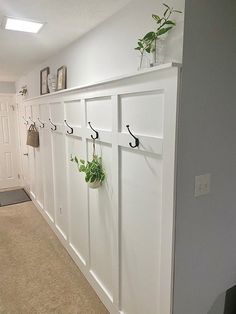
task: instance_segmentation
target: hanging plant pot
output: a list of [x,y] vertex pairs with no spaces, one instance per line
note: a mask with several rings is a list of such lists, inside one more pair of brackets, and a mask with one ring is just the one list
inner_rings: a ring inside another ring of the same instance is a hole
[[91,161],[86,161],[82,159],[79,159],[75,156],[71,156],[71,161],[76,163],[78,168],[79,172],[83,172],[85,175],[85,180],[90,188],[92,189],[96,189],[100,187],[102,183],[105,179],[105,174],[102,163],[102,158],[97,156],[95,153],[95,139],[93,139],[93,157]]
[[89,182],[88,184],[89,188],[94,189],[95,189],[99,188],[102,184],[102,182],[98,180],[93,181],[95,182]]

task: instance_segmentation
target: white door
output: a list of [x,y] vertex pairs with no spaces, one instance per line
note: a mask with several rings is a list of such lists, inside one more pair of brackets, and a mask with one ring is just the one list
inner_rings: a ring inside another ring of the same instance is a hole
[[18,170],[19,168],[18,157],[17,127],[16,110],[15,100],[14,96],[8,95],[0,95],[0,189],[9,188],[14,187],[19,185]]

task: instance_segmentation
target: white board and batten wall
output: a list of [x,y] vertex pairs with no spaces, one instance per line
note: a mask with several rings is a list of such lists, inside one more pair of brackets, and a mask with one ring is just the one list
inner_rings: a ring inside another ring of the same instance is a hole
[[[34,98],[24,102],[26,119],[30,116],[40,132],[40,148],[29,148],[29,188],[32,199],[110,312],[128,314],[170,314],[172,305],[173,253],[174,233],[175,169],[176,132],[180,67],[175,64],[167,64],[151,69],[98,83]],[[70,161],[70,155],[76,155],[84,160],[92,157],[92,144],[91,135],[95,135],[88,125],[88,121],[99,134],[99,138],[96,142],[96,153],[101,156],[106,173],[106,179],[101,188],[94,190],[89,189],[84,180],[84,174],[79,173],[75,164]],[[129,143],[134,144],[134,139],[128,132],[126,125],[130,125],[130,130],[140,141],[139,148],[131,148]],[[73,128],[73,134],[68,134],[69,128],[65,125],[64,120]],[[50,124],[49,117],[57,129]]]

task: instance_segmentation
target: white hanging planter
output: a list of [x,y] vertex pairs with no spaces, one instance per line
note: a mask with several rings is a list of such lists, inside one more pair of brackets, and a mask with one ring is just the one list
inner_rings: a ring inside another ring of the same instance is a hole
[[89,182],[88,184],[89,188],[94,189],[95,189],[99,188],[102,184],[102,182],[98,180],[93,181],[95,182]]

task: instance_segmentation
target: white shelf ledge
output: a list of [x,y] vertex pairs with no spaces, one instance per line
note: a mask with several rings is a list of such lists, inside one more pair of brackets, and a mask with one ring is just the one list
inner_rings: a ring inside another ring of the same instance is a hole
[[83,89],[98,86],[103,84],[110,83],[124,79],[128,78],[142,75],[153,72],[159,71],[170,68],[177,67],[181,68],[183,64],[172,62],[171,62],[148,68],[144,69],[131,73],[120,76],[110,78],[105,80],[99,81],[92,83],[74,87],[72,88],[66,89],[59,91],[42,95],[27,99],[26,98],[24,102],[26,102],[43,98],[45,98],[53,96],[62,95],[65,93],[72,92]]

